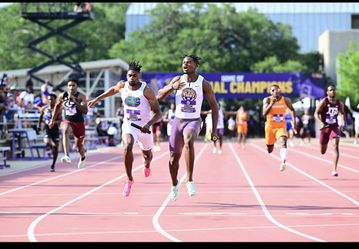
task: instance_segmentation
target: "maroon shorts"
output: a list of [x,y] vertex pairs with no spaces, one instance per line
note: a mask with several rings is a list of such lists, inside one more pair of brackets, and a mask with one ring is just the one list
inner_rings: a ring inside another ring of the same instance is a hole
[[340,137],[339,128],[337,127],[325,127],[320,130],[320,144],[325,145],[323,144],[328,144],[329,140],[332,139]]
[[80,138],[80,139],[85,137],[85,123],[83,122],[73,122],[66,120],[65,120],[62,122],[69,124],[71,127],[73,131],[73,133],[76,138]]
[[161,124],[160,123],[156,123],[152,125],[152,131],[154,134],[158,132],[161,132]]

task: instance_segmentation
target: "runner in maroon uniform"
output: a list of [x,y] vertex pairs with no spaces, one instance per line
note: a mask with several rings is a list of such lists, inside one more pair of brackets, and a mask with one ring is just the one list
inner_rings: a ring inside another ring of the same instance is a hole
[[343,123],[341,127],[342,129],[345,125],[344,112],[344,106],[342,102],[336,98],[336,88],[333,84],[327,87],[327,97],[321,100],[315,112],[315,116],[321,124],[320,134],[321,154],[325,154],[329,140],[335,139],[333,145],[335,154],[333,162],[332,176],[338,176],[337,170],[337,166],[339,158],[339,145],[340,133],[338,121],[338,115],[340,114]]

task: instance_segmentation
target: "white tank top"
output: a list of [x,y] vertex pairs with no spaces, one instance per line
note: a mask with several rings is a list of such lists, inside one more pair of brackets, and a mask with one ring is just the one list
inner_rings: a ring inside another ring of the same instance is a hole
[[130,125],[130,123],[134,123],[141,126],[145,125],[150,119],[151,108],[149,103],[147,99],[144,95],[144,90],[147,84],[145,82],[141,82],[142,84],[140,88],[134,91],[129,89],[129,84],[126,80],[124,88],[121,92],[121,97],[123,101],[124,109],[124,124]]
[[198,75],[197,81],[188,83],[185,79],[185,75],[180,76],[180,81],[183,81],[187,84],[181,89],[176,91],[176,97],[175,95],[176,103],[176,109],[175,116],[182,119],[193,119],[200,118],[201,109],[203,100],[203,90],[202,86],[204,78],[200,75]]

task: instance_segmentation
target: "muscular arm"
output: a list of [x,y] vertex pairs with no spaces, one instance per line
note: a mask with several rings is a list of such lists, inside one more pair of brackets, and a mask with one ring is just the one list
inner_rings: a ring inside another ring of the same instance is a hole
[[50,123],[54,123],[57,118],[58,114],[59,115],[62,108],[63,98],[64,93],[61,93],[58,97],[55,106],[52,118],[51,119]]
[[114,86],[113,86],[103,93],[98,96],[92,100],[91,99],[88,103],[88,107],[91,108],[97,104],[100,101],[106,98],[114,95],[121,92],[125,85],[125,81],[121,80]]
[[208,81],[204,80],[203,81],[203,92],[211,108],[212,114],[212,130],[216,132],[218,120],[218,105],[213,91],[211,86]]
[[322,124],[323,127],[325,124],[321,119],[319,115],[320,115],[321,112],[324,107],[325,102],[323,101],[325,100],[322,100],[317,107],[314,114],[315,118]]
[[184,82],[180,82],[180,78],[181,77],[177,76],[173,78],[170,83],[158,91],[157,97],[156,95],[157,100],[163,100],[169,96],[172,92],[177,90],[184,86],[185,83]]
[[85,95],[81,94],[77,97],[79,98],[74,98],[73,100],[78,110],[83,114],[87,114],[88,110],[87,105],[87,97]]
[[342,102],[340,100],[339,105],[339,112],[340,116],[343,121],[343,125],[346,126],[346,121],[345,117],[344,106]]
[[[269,97],[267,97],[263,99],[263,113],[262,113],[265,118],[266,116],[275,102],[276,101],[270,101]],[[275,100],[274,97],[273,100]]]
[[150,126],[157,122],[161,119],[162,115],[158,101],[152,89],[148,87],[146,87],[144,93],[144,95],[147,99],[154,114],[152,118],[149,120],[147,124]]
[[38,126],[37,127],[39,132],[41,129],[41,124],[44,113],[45,110],[47,106],[43,106],[45,107],[42,107],[40,111],[40,115],[38,121]]

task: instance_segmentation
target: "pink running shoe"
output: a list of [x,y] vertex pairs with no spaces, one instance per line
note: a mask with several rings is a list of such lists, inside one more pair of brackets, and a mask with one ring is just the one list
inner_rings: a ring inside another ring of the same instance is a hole
[[149,177],[151,173],[151,171],[150,167],[144,167],[143,169],[143,173],[145,177]]
[[132,186],[134,182],[133,180],[131,181],[132,180],[128,180],[125,185],[123,190],[123,194],[125,197],[129,196],[131,189]]

